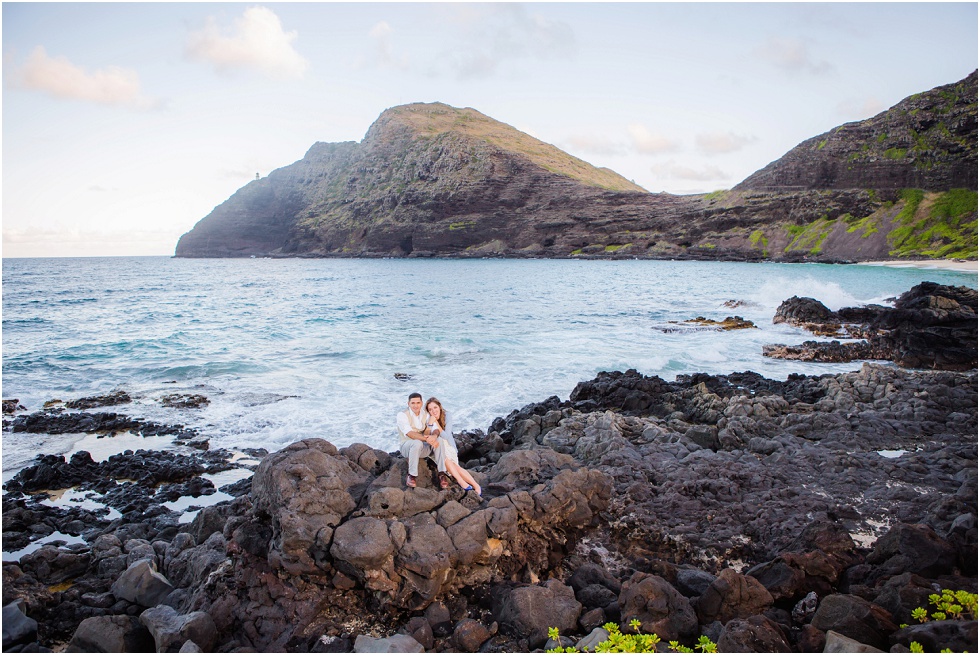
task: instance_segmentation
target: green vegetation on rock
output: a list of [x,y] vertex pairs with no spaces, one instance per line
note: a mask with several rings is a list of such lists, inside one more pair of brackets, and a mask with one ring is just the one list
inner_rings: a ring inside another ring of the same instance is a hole
[[837,224],[836,220],[830,219],[825,215],[805,226],[791,225],[786,226],[787,231],[792,238],[791,242],[785,247],[784,252],[805,251],[815,255],[821,252],[823,242]]
[[861,238],[866,238],[878,232],[879,222],[879,218],[876,214],[872,214],[863,218],[852,217],[849,213],[841,217],[849,224],[846,232],[851,233],[861,231]]
[[889,233],[888,238],[891,249],[890,255],[904,257],[915,256],[937,258],[977,258],[977,215],[978,199],[977,192],[969,189],[954,189],[941,194],[929,194],[917,189],[902,190],[901,196],[904,206],[896,217],[900,225]]

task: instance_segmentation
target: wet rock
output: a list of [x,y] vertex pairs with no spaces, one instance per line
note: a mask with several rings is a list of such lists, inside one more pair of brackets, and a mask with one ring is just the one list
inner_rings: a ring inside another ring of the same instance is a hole
[[432,628],[434,635],[440,637],[445,637],[450,635],[453,629],[451,618],[451,614],[445,603],[436,601],[427,606],[424,612],[424,616]]
[[[806,652],[810,653],[823,652],[826,644],[827,634],[811,625],[807,624],[802,626],[797,636],[796,645],[800,652]],[[847,637],[840,636],[845,639]]]
[[727,331],[752,328],[756,328],[754,323],[739,316],[730,316],[720,321],[717,321],[699,316],[694,319],[690,319],[684,322],[702,327],[706,327],[720,331]]
[[464,619],[455,626],[452,638],[457,649],[461,652],[467,652],[474,653],[479,651],[481,647],[492,635],[489,629],[484,625],[478,621],[471,619]]
[[66,402],[65,407],[72,409],[90,409],[95,407],[120,405],[132,402],[132,400],[128,393],[120,390],[105,395],[86,397]]
[[19,403],[19,399],[2,399],[2,411],[3,415],[11,415],[18,411],[26,411],[25,407]]
[[620,626],[624,633],[632,630],[630,625],[633,620],[640,620],[640,632],[656,634],[666,641],[675,640],[685,641],[697,635],[698,619],[688,600],[661,577],[637,572],[623,586],[619,599],[619,604],[621,613]]
[[580,652],[595,652],[599,644],[609,639],[610,633],[602,627],[596,627],[587,635],[575,644],[575,649]]
[[43,584],[54,585],[70,580],[83,574],[88,569],[92,562],[92,554],[85,552],[74,552],[63,550],[53,545],[46,545],[33,552],[21,557],[21,565],[25,570],[29,570],[36,579]]
[[887,611],[855,595],[834,594],[823,598],[811,622],[815,628],[826,631],[832,630],[863,643],[882,649],[888,648],[887,637],[898,628]]
[[584,612],[579,619],[579,624],[585,632],[590,632],[596,628],[604,625],[609,620],[604,609],[598,607]]
[[898,575],[905,573],[914,573],[927,577],[933,577],[952,572],[956,562],[956,550],[926,525],[898,524],[875,543],[874,549],[867,559],[868,564],[878,566],[876,577]]
[[163,406],[168,407],[181,409],[192,408],[196,409],[210,405],[210,400],[206,397],[199,394],[184,394],[173,393],[166,394],[160,398],[160,402]]
[[174,588],[166,578],[156,570],[155,565],[148,560],[142,559],[129,566],[126,570],[112,586],[111,591],[114,596],[145,607],[153,607],[163,602]]
[[517,635],[527,637],[532,648],[538,647],[547,641],[549,628],[556,627],[560,632],[567,633],[575,630],[582,608],[581,604],[575,600],[574,591],[557,580],[553,579],[541,586],[522,586],[511,590],[494,603],[494,617],[500,624]]
[[621,583],[605,569],[593,563],[585,563],[576,569],[574,573],[568,578],[568,584],[577,592],[579,592],[589,585],[599,585],[604,587],[618,596],[621,590]]
[[155,645],[152,635],[136,617],[125,615],[89,617],[80,623],[67,648],[67,652],[100,652],[104,653],[117,652],[153,652]]
[[376,638],[364,635],[358,635],[355,640],[353,652],[358,653],[417,653],[424,652],[423,646],[409,636],[396,634],[386,638]]
[[13,602],[4,606],[2,612],[2,646],[4,651],[8,651],[15,646],[31,643],[36,640],[38,624],[35,620],[27,616],[22,610],[18,603]]
[[819,599],[816,592],[811,591],[793,607],[792,614],[792,620],[798,624],[806,624],[810,622],[818,607],[819,603]]
[[929,597],[940,591],[923,577],[910,573],[906,573],[886,580],[877,590],[877,594],[873,601],[877,605],[889,611],[896,622],[901,623],[912,623],[912,611],[918,607],[929,608]]
[[871,305],[863,308],[845,308],[833,313],[815,299],[794,297],[784,302],[777,310],[773,323],[785,322],[803,327],[817,334],[828,336],[836,335],[844,322],[857,323],[848,327],[851,334],[867,338],[861,342],[844,344],[834,341],[829,344],[809,341],[799,346],[766,346],[762,354],[768,356],[809,361],[851,361],[855,359],[887,359],[906,367],[952,370],[967,370],[977,366],[977,290],[966,287],[952,287],[924,281],[898,297],[894,309]]
[[703,625],[716,620],[726,623],[733,618],[746,618],[760,614],[773,604],[773,597],[759,581],[752,577],[742,575],[731,569],[724,569],[695,604],[698,619]]
[[598,584],[590,584],[576,592],[576,597],[582,604],[585,608],[603,608],[618,600],[617,595],[605,586]]
[[943,649],[949,649],[953,652],[972,652],[976,650],[978,642],[978,621],[955,620],[932,621],[922,624],[909,626],[894,633],[890,636],[891,643],[909,647],[913,640],[922,645],[924,652],[939,652]]
[[843,635],[830,629],[826,634],[825,642],[823,652],[828,653],[863,653],[886,652],[879,649]]
[[717,642],[718,651],[735,653],[750,652],[793,652],[793,649],[776,623],[765,617],[757,615],[727,622]]
[[270,563],[293,574],[314,573],[320,570],[317,563],[326,560],[334,528],[358,505],[348,490],[364,480],[365,474],[342,457],[333,445],[320,439],[311,439],[295,443],[265,458],[254,474],[252,496],[256,513],[270,517],[273,531],[269,552]]
[[165,652],[178,649],[188,640],[192,641],[206,652],[213,650],[217,637],[217,630],[214,622],[206,612],[194,612],[184,615],[179,615],[175,609],[165,605],[160,605],[146,610],[139,617],[140,622],[148,629],[154,640],[157,652]]
[[403,628],[404,632],[421,644],[425,650],[431,650],[433,646],[433,631],[427,620],[423,617],[412,617]]
[[696,598],[702,595],[710,586],[714,581],[716,576],[698,569],[682,568],[677,571],[677,580],[675,586],[676,589],[689,598]]

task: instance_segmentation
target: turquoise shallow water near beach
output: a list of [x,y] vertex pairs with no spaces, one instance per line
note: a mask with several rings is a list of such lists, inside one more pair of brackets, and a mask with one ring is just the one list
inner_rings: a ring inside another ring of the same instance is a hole
[[[65,400],[123,389],[135,397],[135,403],[105,410],[198,428],[216,447],[277,449],[300,438],[323,437],[340,446],[360,441],[389,451],[395,448],[394,416],[412,390],[440,397],[460,429],[487,428],[494,417],[555,394],[565,400],[576,384],[605,370],[634,369],[671,380],[679,373],[753,371],[781,380],[793,373],[820,374],[858,369],[861,363],[832,365],[773,360],[761,356],[764,343],[799,343],[813,336],[770,321],[779,303],[794,295],[816,297],[832,309],[872,302],[884,303],[923,280],[977,287],[976,273],[860,265],[841,266],[702,262],[535,260],[193,260],[150,258],[11,259],[3,260],[3,398],[16,398],[32,412],[54,397]],[[84,435],[32,435],[3,433],[4,480],[39,453],[71,453]],[[734,314],[753,321],[760,329],[725,332],[694,330],[676,324],[699,316],[719,320]],[[212,402],[201,410],[162,407],[160,397],[170,393],[203,394]],[[725,301],[742,301],[736,309],[724,306]]]

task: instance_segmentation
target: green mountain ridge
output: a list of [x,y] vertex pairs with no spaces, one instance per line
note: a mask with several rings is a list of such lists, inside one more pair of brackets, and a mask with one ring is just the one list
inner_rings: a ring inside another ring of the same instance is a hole
[[441,103],[403,105],[384,111],[359,143],[315,143],[301,160],[246,185],[180,238],[175,253],[181,257],[286,256],[625,257],[811,261],[832,261],[894,257],[976,257],[977,72],[960,82],[915,95],[876,117],[809,139],[729,191],[692,196],[650,193],[608,169],[598,168],[470,108],[457,109]]

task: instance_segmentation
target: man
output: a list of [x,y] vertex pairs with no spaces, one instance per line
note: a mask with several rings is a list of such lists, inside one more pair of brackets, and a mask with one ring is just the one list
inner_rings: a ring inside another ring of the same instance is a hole
[[406,487],[413,488],[417,486],[418,465],[420,457],[427,457],[434,458],[439,472],[438,476],[440,488],[445,489],[449,486],[449,479],[446,473],[445,462],[446,457],[445,448],[436,435],[426,434],[427,429],[428,415],[423,409],[423,398],[418,392],[410,394],[408,402],[408,409],[401,412],[397,415],[397,427],[402,440],[400,448],[401,454],[408,459],[408,474],[406,480]]

